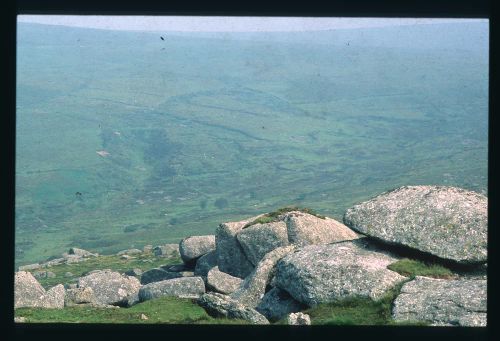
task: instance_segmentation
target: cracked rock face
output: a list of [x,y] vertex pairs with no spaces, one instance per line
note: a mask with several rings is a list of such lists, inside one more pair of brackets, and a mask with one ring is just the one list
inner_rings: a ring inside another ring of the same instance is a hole
[[366,250],[361,241],[348,241],[334,244],[305,246],[283,258],[277,263],[274,284],[281,289],[285,290],[296,300],[309,306],[314,306],[321,303],[335,302],[346,298],[361,297],[367,297],[375,300],[379,299],[389,290],[407,278],[385,268],[390,264],[398,260],[385,253]]
[[138,292],[141,285],[138,279],[134,277],[123,275],[117,272],[111,271],[99,271],[88,274],[87,276],[79,278],[78,285],[79,288],[90,287],[93,291],[96,304],[113,305],[127,305],[128,297],[132,296]]
[[438,186],[405,186],[389,192],[384,193],[370,200],[357,205],[347,210],[344,217],[344,223],[355,230],[383,241],[408,247],[432,254],[441,258],[465,264],[472,264],[483,263],[487,261],[487,198],[480,194],[454,187]]
[[398,321],[423,321],[440,326],[486,326],[487,304],[487,280],[447,280],[435,279],[418,276],[415,279],[403,285],[401,292],[394,302],[392,317]]

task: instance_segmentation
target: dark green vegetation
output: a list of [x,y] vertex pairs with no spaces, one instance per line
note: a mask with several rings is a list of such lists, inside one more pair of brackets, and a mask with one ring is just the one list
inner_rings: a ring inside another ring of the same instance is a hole
[[[68,307],[61,309],[21,308],[15,310],[15,317],[21,316],[25,317],[28,323],[120,323],[125,323],[129,324],[144,323],[148,324],[157,323],[180,324],[248,324],[248,321],[220,318],[214,318],[208,315],[205,310],[189,299],[184,299],[172,297],[165,297],[140,303],[129,308],[104,308],[82,307]],[[142,314],[146,315],[147,319],[141,319]]]
[[396,186],[427,184],[453,185],[478,191],[487,190],[487,105],[488,79],[487,24],[426,25],[425,29],[406,27],[316,33],[259,35],[229,34],[223,36],[170,34],[163,42],[156,33],[119,32],[29,24],[18,25],[16,139],[16,266],[33,262],[61,253],[73,246],[108,254],[138,245],[176,242],[188,235],[211,234],[220,222],[238,220],[286,205],[307,205],[321,214],[340,219],[347,208]]
[[431,264],[416,260],[404,258],[394,263],[390,264],[387,268],[400,274],[407,277],[422,276],[445,279],[453,278],[454,276],[453,272],[449,269],[441,265],[437,264]]
[[[94,258],[90,258],[85,261],[77,263],[57,265],[49,268],[36,270],[31,272],[48,270],[57,275],[53,278],[43,278],[38,280],[45,289],[49,288],[60,283],[64,284],[71,283],[75,283],[79,277],[90,271],[95,270],[108,269],[122,273],[135,268],[138,268],[144,271],[166,265],[183,263],[180,258],[165,258],[157,257],[152,254],[143,253],[138,255],[134,255],[132,259],[122,259],[116,255],[105,255]],[[66,276],[67,271],[71,273],[71,276]]]
[[263,224],[278,221],[279,216],[285,213],[293,211],[299,211],[310,214],[322,219],[325,219],[325,217],[317,213],[313,210],[309,208],[302,208],[294,206],[288,206],[276,210],[272,212],[267,213],[247,224],[242,228],[245,228],[257,224]]

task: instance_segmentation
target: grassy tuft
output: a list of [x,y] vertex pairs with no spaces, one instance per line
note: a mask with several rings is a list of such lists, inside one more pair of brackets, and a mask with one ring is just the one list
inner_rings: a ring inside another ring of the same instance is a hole
[[298,211],[310,214],[322,219],[325,219],[326,217],[317,213],[309,208],[302,208],[294,206],[287,206],[266,214],[245,225],[243,228],[246,228],[253,225],[258,224],[263,224],[268,223],[275,222],[279,221],[278,218],[282,214],[293,211]]
[[455,277],[451,270],[441,265],[422,262],[417,260],[408,259],[407,257],[402,259],[389,265],[387,268],[400,274],[412,278],[416,276],[425,276],[434,278],[449,279]]
[[[148,301],[136,305],[130,308],[107,308],[75,307],[67,307],[63,309],[21,308],[15,310],[15,317],[25,317],[28,323],[100,323],[153,324],[159,324],[163,323],[170,324],[248,324],[248,321],[220,318],[214,318],[208,315],[202,307],[198,306],[192,299],[184,299],[172,297],[165,297]],[[141,314],[147,315],[148,319],[146,320],[141,319]]]

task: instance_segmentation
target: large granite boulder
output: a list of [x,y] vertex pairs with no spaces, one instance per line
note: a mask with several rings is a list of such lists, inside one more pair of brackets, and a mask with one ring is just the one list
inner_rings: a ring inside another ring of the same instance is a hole
[[386,192],[370,200],[357,205],[347,210],[344,216],[344,223],[359,232],[386,242],[400,245],[431,254],[441,258],[465,264],[483,263],[487,261],[487,208],[488,202],[487,197],[477,193],[454,187],[436,186],[405,186],[392,191]]
[[31,273],[23,271],[15,272],[14,295],[14,308],[29,307],[52,308],[64,308],[64,302],[65,290],[63,285],[59,284],[46,291],[34,277]]
[[142,274],[140,278],[140,283],[143,285],[155,282],[171,279],[183,277],[182,273],[176,272],[171,272],[164,270],[160,268],[154,268],[142,273]]
[[254,267],[252,263],[249,261],[235,235],[242,230],[242,228],[250,221],[241,221],[239,222],[229,222],[220,224],[216,230],[216,246],[218,258],[217,262],[219,270],[229,274],[240,278],[244,278],[251,273]]
[[106,271],[101,271],[93,272],[83,277],[80,277],[78,281],[78,287],[81,288],[89,287],[93,289],[96,304],[113,305],[126,306],[129,296],[132,296],[137,293],[141,285],[137,278],[121,274],[117,272],[104,270]]
[[393,318],[398,321],[422,321],[430,323],[431,325],[448,326],[486,326],[487,322],[487,280],[450,280],[434,279],[418,276],[413,280],[404,284],[399,295],[394,301],[392,313]]
[[75,288],[66,290],[65,301],[65,306],[72,306],[80,304],[92,303],[96,302],[95,301],[94,293],[91,287],[84,287],[82,288]]
[[218,293],[206,293],[197,300],[198,304],[206,310],[212,316],[246,320],[254,324],[269,324],[269,321],[261,314],[254,309],[246,306],[232,299],[228,296]]
[[237,239],[241,246],[247,258],[254,266],[269,252],[278,247],[286,246],[289,244],[288,239],[286,222],[280,221],[276,222],[261,224],[256,224],[242,229],[237,235]]
[[275,266],[278,261],[295,250],[295,246],[293,245],[279,247],[266,254],[249,276],[245,278],[245,279],[237,290],[231,294],[231,298],[249,307],[255,308],[259,304],[265,293],[266,288],[274,274]]
[[217,266],[217,262],[218,258],[217,253],[216,251],[211,251],[198,259],[194,270],[194,275],[197,276],[201,276],[205,281],[206,279],[209,271],[213,268]]
[[171,296],[183,298],[197,298],[205,292],[205,285],[203,279],[200,277],[183,277],[179,278],[171,279],[147,284],[141,287],[139,291],[139,298],[140,302],[165,296]]
[[307,308],[307,307],[294,299],[285,291],[281,289],[277,288],[273,288],[266,293],[260,302],[255,309],[266,317],[270,321],[277,321],[292,313],[298,312]]
[[205,236],[193,236],[185,238],[179,243],[179,249],[181,257],[184,263],[189,264],[194,264],[198,258],[210,252],[215,250],[215,235],[207,235]]
[[306,213],[298,211],[293,211],[284,215],[284,219],[286,223],[287,229],[288,241],[299,246],[302,246],[314,244],[326,244],[341,241],[356,239],[360,237],[353,231],[343,224],[335,220],[328,217],[322,218]]
[[226,273],[220,271],[216,265],[208,272],[207,277],[206,283],[208,289],[224,294],[230,294],[237,290],[240,286],[243,280],[237,277],[232,276]]
[[385,268],[390,264],[398,260],[386,253],[370,251],[366,249],[362,240],[323,245],[312,245],[306,246],[293,253],[286,256],[280,260],[276,266],[275,285],[286,291],[296,300],[309,306],[314,306],[321,303],[335,302],[346,298],[359,297],[366,297],[376,300],[380,299],[386,291],[392,288],[407,278]]

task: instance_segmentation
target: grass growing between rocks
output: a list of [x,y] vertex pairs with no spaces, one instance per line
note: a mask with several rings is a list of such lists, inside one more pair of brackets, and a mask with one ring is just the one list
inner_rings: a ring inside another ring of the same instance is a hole
[[[123,272],[131,269],[138,268],[144,271],[165,265],[183,263],[179,257],[158,257],[151,253],[144,253],[134,256],[130,259],[122,259],[116,255],[103,255],[93,258],[89,258],[85,261],[77,263],[56,265],[45,269],[34,270],[32,273],[39,271],[52,271],[56,276],[52,278],[43,278],[38,280],[42,286],[46,289],[58,284],[73,283],[81,276],[90,271],[94,270],[109,269],[114,271]],[[65,276],[66,272],[70,272],[72,276]]]
[[[19,308],[15,310],[15,317],[25,317],[27,323],[112,323],[117,324],[121,323],[130,324],[238,324],[248,324],[248,321],[220,318],[214,318],[208,315],[203,309],[190,299],[184,299],[172,297],[165,297],[137,304],[130,308],[103,308],[81,307],[67,307],[63,309]],[[146,315],[147,319],[141,319],[142,314]]]
[[449,279],[454,277],[452,271],[445,267],[437,264],[432,264],[406,258],[402,259],[389,265],[387,268],[400,274],[407,277],[423,276],[435,278],[445,279]]
[[279,221],[279,216],[285,213],[293,211],[298,211],[310,214],[322,219],[325,219],[326,217],[317,213],[309,208],[302,208],[294,206],[288,206],[275,210],[277,211],[270,212],[262,216],[247,224],[242,228],[246,228],[256,224],[263,224],[268,223],[275,222]]
[[402,283],[390,290],[378,301],[373,301],[368,298],[357,298],[347,299],[337,302],[324,304],[308,309],[305,313],[310,315],[312,325],[426,325],[425,323],[417,321],[405,321],[404,323],[396,322],[391,318],[392,303],[399,293],[403,284]]

